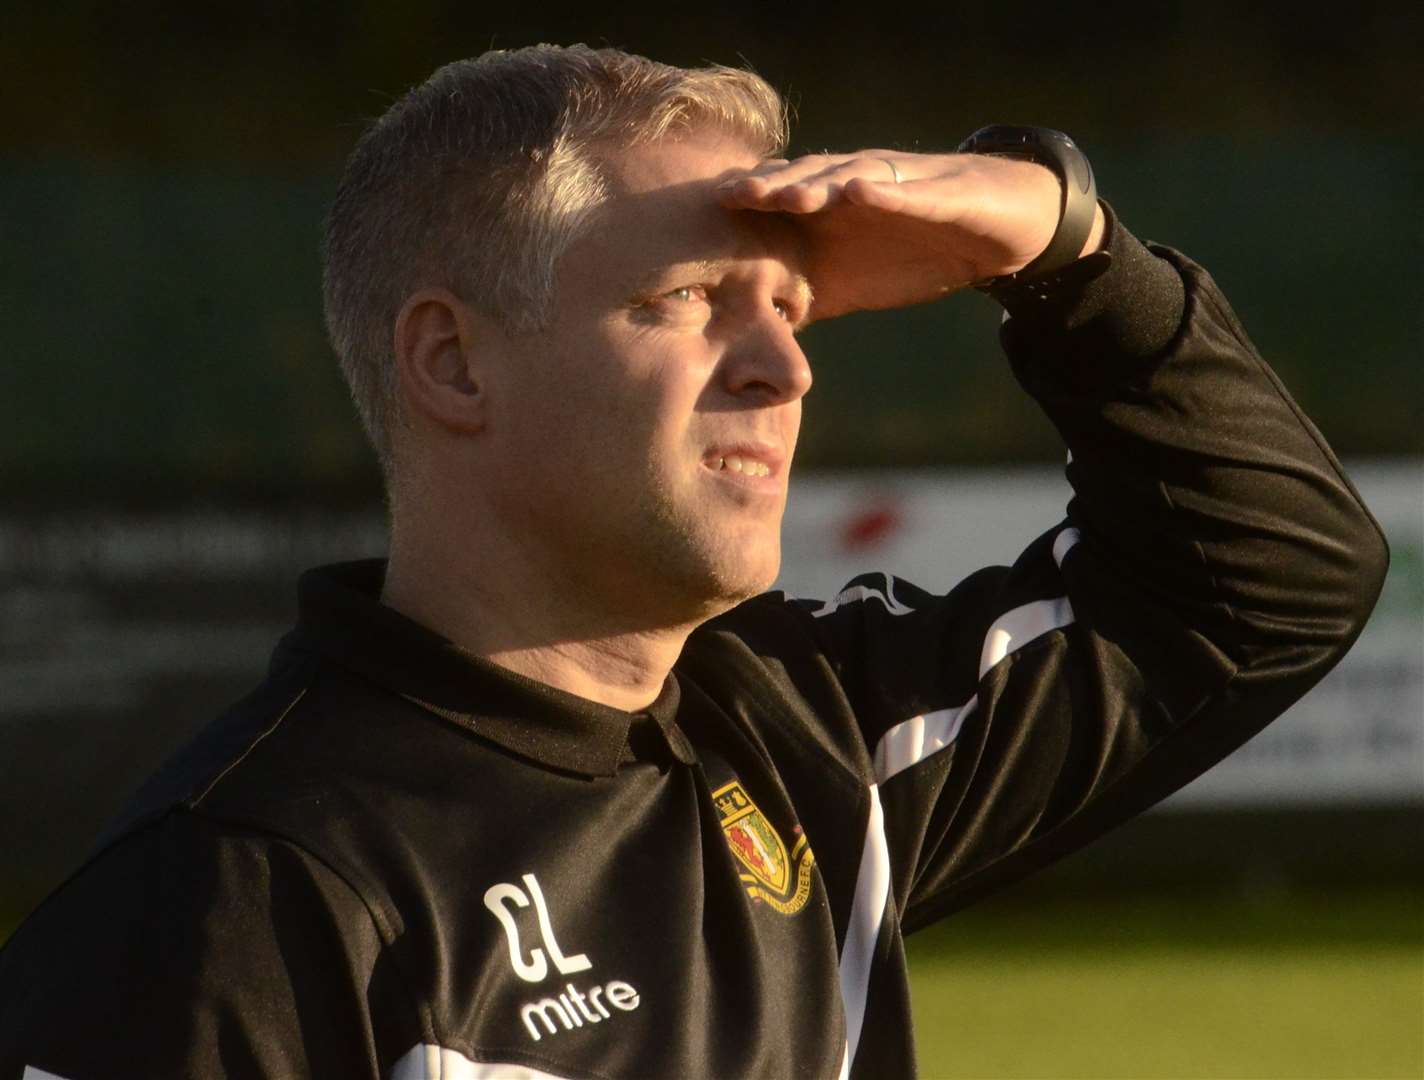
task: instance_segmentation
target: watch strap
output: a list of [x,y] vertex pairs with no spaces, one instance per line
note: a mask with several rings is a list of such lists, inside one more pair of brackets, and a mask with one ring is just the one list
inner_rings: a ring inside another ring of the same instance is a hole
[[1060,178],[1062,197],[1058,227],[1043,252],[1019,271],[978,283],[974,286],[994,296],[1002,289],[1016,289],[1029,284],[1047,286],[1058,273],[1076,261],[1092,230],[1097,204],[1096,186],[1090,162],[1067,134],[1048,128],[997,124],[983,127],[964,140],[957,149],[960,153],[986,154],[1029,160],[1050,168]]

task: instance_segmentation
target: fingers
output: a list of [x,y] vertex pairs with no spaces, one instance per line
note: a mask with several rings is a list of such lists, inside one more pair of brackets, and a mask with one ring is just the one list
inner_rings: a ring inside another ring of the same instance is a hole
[[903,175],[904,166],[890,167],[890,153],[863,152],[855,155],[812,155],[788,162],[765,162],[744,176],[728,181],[718,189],[718,197],[728,208],[798,213],[813,213],[841,200],[848,184],[858,181],[895,184],[897,176]]
[[833,167],[842,159],[828,155],[811,155],[794,161],[764,162],[751,171],[722,185],[718,192],[724,204],[732,208],[768,210],[782,210],[777,201],[781,193],[795,187]]
[[924,220],[947,221],[957,217],[963,199],[939,177],[922,180],[906,180],[900,183],[875,181],[859,178],[848,181],[843,191],[843,198],[850,204],[893,214],[910,214]]

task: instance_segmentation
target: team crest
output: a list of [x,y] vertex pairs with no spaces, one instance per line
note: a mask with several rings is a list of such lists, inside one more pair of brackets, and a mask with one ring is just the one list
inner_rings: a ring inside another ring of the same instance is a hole
[[814,857],[806,838],[798,828],[796,842],[789,853],[780,836],[759,810],[739,782],[734,780],[711,793],[729,846],[742,869],[739,875],[752,899],[763,901],[779,912],[789,915],[798,912],[806,904],[811,888]]

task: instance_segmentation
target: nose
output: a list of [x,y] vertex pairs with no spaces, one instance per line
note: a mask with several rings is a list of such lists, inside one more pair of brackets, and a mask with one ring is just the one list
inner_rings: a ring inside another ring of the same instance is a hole
[[772,310],[746,327],[723,356],[725,385],[730,393],[740,399],[754,398],[758,404],[780,404],[797,400],[808,392],[812,384],[810,365],[788,323]]

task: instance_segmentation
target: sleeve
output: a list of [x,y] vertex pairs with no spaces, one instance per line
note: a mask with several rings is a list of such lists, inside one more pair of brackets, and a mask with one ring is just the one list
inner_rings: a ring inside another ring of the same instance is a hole
[[381,1002],[398,996],[374,923],[356,893],[326,866],[289,843],[246,830],[234,830],[187,811],[175,811],[105,851],[41,906],[0,952],[0,1076],[7,1080],[47,1074],[69,1080],[149,1080],[185,1077],[379,1076],[378,1033],[370,1017],[393,1015]]
[[1052,296],[1014,301],[1000,335],[1017,378],[1053,421],[1071,452],[1066,474],[1074,491],[1065,520],[1029,547],[1012,567],[981,570],[946,596],[932,596],[884,574],[858,579],[828,604],[805,603],[806,621],[858,720],[883,811],[892,887],[905,929],[914,929],[1071,851],[1176,790],[1238,747],[1309,689],[1349,649],[1375,603],[1388,561],[1384,539],[1328,447],[1254,349],[1217,287],[1203,269],[1170,249],[1145,247],[1112,222],[1106,272]]

